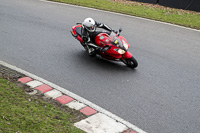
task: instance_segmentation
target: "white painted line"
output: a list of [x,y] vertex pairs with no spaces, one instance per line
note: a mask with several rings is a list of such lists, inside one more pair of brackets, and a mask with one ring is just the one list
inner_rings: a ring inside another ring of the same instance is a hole
[[42,82],[34,80],[35,81],[31,81],[25,84],[29,86],[32,88],[38,87],[39,86],[43,84]]
[[85,107],[86,107],[86,105],[75,100],[71,102],[66,104],[66,106],[68,106],[70,108],[77,110],[79,110]]
[[54,89],[54,90],[49,91],[43,94],[47,97],[52,98],[54,99],[63,95],[62,94],[60,91]]
[[157,21],[158,20],[153,20],[145,18],[133,16],[120,13],[119,13],[108,11],[97,9],[86,7],[75,5],[74,5],[63,3],[56,2],[44,0],[40,0],[40,1],[45,2],[56,4],[68,6],[82,8],[92,10],[104,12],[118,15],[129,17],[140,19],[148,21],[155,22],[168,25],[177,27],[189,30],[191,30],[195,31],[200,32],[200,30],[190,28],[182,26],[169,23],[165,22]]
[[106,110],[100,107],[85,99],[67,90],[66,89],[59,86],[48,81],[33,74],[19,68],[15,66],[9,64],[0,60],[0,64],[16,71],[32,78],[42,82],[45,84],[46,84],[57,90],[61,91],[62,93],[67,95],[81,102],[102,113],[119,122],[125,125],[131,129],[132,129],[137,132],[140,133],[146,133],[146,132],[134,125],[121,118]]
[[96,113],[98,114],[92,115],[92,116],[85,119],[81,121],[74,124],[77,128],[79,128],[88,133],[119,133],[124,131],[128,129],[126,126],[107,116],[101,113]]

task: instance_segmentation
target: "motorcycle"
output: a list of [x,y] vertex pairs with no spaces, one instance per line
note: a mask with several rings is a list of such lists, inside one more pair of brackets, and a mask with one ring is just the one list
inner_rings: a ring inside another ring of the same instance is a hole
[[[111,60],[117,61],[121,61],[129,67],[131,68],[135,68],[138,66],[138,62],[137,61],[129,51],[128,52],[129,45],[125,38],[121,36],[120,35],[120,34],[122,31],[121,27],[118,34],[112,31],[111,32],[110,34],[109,34],[105,32],[100,32],[95,38],[95,44],[98,46],[103,48],[103,50],[97,54],[106,59]],[[86,45],[83,45],[83,41],[81,37],[82,36],[81,33],[82,27],[81,23],[77,23],[77,25],[72,27],[72,31],[71,32],[72,36],[80,42],[83,46],[86,50],[91,47],[96,47],[95,45],[89,44],[85,46]],[[89,48],[86,48],[87,47]]]

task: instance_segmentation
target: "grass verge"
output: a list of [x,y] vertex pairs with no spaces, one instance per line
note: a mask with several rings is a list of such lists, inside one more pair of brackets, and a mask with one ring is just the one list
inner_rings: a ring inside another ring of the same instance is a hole
[[132,2],[124,0],[49,0],[59,2],[71,4],[83,6],[93,8],[104,10],[121,13],[130,15],[135,16],[151,19],[170,23],[179,25],[196,29],[200,29],[200,13],[198,12],[188,11],[177,9],[165,7],[157,5],[141,3],[137,2]]
[[84,132],[80,130],[73,126],[74,118],[73,116],[57,108],[53,105],[48,102],[33,97],[25,94],[23,88],[15,85],[15,84],[7,80],[0,77],[0,132],[7,133],[13,132],[18,133],[26,132],[37,133],[59,132],[60,133],[80,133]]

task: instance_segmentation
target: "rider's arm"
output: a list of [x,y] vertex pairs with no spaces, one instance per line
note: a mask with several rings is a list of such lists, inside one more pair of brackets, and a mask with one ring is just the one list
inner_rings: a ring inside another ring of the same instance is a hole
[[96,24],[98,28],[102,28],[109,31],[110,33],[112,31],[116,33],[117,35],[117,31],[113,30],[108,26],[102,23],[100,23],[96,22]]
[[102,28],[109,31],[112,31],[112,29],[108,26],[102,23],[100,23],[96,22],[96,24],[98,28]]

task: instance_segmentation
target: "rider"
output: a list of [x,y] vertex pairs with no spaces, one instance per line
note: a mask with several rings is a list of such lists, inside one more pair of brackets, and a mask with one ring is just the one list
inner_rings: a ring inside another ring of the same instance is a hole
[[91,18],[86,18],[82,24],[82,36],[83,44],[86,48],[87,47],[89,55],[92,56],[93,56],[97,53],[95,52],[99,52],[103,51],[103,48],[100,47],[95,44],[95,37],[100,33],[101,33],[100,31],[96,31],[96,28],[101,28],[106,30],[110,32],[105,32],[109,34],[112,31],[116,32],[106,25],[102,23],[99,23],[94,20]]

